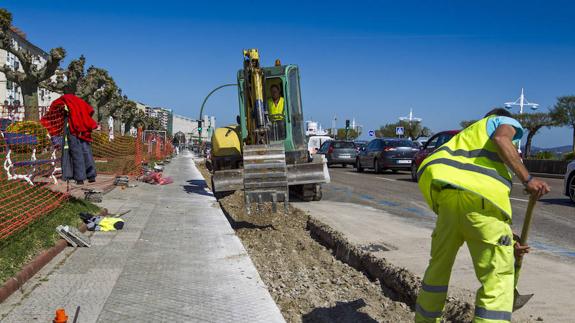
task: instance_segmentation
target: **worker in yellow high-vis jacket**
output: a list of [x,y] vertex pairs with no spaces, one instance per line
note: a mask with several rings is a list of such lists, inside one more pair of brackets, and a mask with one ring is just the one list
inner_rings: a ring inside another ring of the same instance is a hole
[[538,198],[550,191],[548,184],[531,176],[521,161],[516,145],[523,135],[523,129],[506,109],[494,109],[483,118],[462,131],[424,160],[418,170],[419,186],[428,204],[437,215],[436,226],[432,234],[431,257],[416,304],[416,322],[440,322],[445,301],[452,267],[457,253],[464,241],[467,245],[472,258],[476,275],[482,287],[477,291],[474,322],[511,322],[514,292],[514,257],[522,257],[530,248],[518,244],[510,228],[512,211],[509,197],[513,182],[509,168],[523,184],[528,192]]
[[285,139],[285,125],[284,108],[285,102],[284,98],[281,94],[280,86],[276,84],[272,84],[270,88],[271,97],[268,101],[268,106],[269,118],[272,123],[272,136],[274,140],[278,140]]

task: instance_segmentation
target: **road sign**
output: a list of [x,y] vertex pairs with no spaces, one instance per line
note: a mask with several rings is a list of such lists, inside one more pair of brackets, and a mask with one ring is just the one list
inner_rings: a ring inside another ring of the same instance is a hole
[[400,136],[404,135],[404,127],[399,126],[397,127],[396,128],[396,135]]
[[368,133],[370,137],[373,137],[375,135],[375,131],[374,130],[370,130]]

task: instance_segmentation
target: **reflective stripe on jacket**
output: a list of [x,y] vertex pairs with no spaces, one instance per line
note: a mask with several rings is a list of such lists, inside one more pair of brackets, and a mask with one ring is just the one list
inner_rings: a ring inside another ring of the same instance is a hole
[[283,120],[284,118],[284,98],[280,97],[278,101],[277,106],[273,100],[274,99],[269,99],[268,101],[268,105],[270,120],[274,121],[275,120]]
[[509,197],[512,184],[512,177],[507,168],[497,153],[497,148],[487,135],[487,117],[475,123],[462,131],[442,146],[437,149],[423,161],[418,170],[419,186],[428,204],[437,214],[436,200],[437,192],[446,184],[475,193],[492,203],[504,212],[511,221],[512,211]]

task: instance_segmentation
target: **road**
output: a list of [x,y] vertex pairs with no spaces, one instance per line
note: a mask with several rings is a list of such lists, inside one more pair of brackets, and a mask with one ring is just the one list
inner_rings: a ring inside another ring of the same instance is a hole
[[[422,196],[416,183],[412,181],[409,172],[405,172],[376,174],[368,170],[363,173],[358,173],[351,167],[343,168],[336,166],[330,169],[331,183],[323,186],[324,201],[344,202],[365,205],[384,210],[394,215],[402,217],[417,226],[434,227],[435,215],[428,207]],[[575,207],[566,196],[562,195],[563,180],[546,178],[552,189],[551,193],[543,197],[537,204],[529,238],[532,247],[575,264]],[[523,194],[523,186],[515,179],[511,196],[513,211],[513,228],[514,232],[520,233],[529,197]]]

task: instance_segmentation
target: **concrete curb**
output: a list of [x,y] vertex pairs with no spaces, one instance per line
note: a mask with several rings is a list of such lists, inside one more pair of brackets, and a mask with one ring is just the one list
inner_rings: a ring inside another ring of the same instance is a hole
[[[325,246],[333,251],[335,258],[364,273],[370,278],[379,280],[384,290],[391,291],[397,299],[414,308],[421,284],[421,278],[420,278],[405,268],[398,267],[388,262],[384,259],[375,257],[369,253],[362,250],[348,241],[344,236],[319,220],[310,217],[307,223],[307,227],[312,237]],[[470,322],[473,317],[473,306],[467,302],[465,302],[453,297],[448,297],[444,313],[444,318],[452,322]]]
[[549,178],[562,179],[566,176],[563,174],[558,174],[540,173],[529,173],[532,175],[536,177]]
[[[62,238],[60,238],[53,247],[43,251],[35,257],[27,264],[13,277],[8,279],[0,288],[0,303],[4,302],[9,297],[18,290],[31,278],[55,257],[67,247],[68,245],[67,241]],[[85,233],[87,229],[86,225],[82,223],[79,227],[80,232]],[[98,215],[107,215],[108,213],[107,209],[103,209]]]

